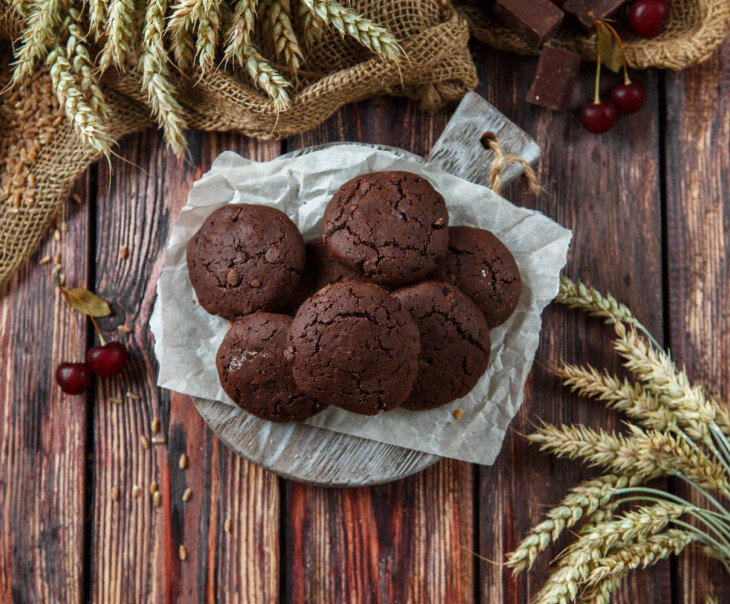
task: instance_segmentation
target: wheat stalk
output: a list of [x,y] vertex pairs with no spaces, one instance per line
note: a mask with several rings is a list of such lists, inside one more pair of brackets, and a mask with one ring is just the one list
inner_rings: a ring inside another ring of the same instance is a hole
[[631,570],[648,567],[673,554],[677,555],[688,545],[699,538],[695,533],[683,529],[671,528],[661,533],[649,536],[646,540],[617,549],[612,550],[605,556],[595,562],[586,583],[588,588],[594,587],[605,581],[621,580],[625,578]]
[[276,111],[282,111],[288,109],[290,105],[290,99],[285,89],[290,85],[258,52],[253,45],[249,45],[244,48],[244,53],[246,57],[246,68],[255,85],[264,90],[272,100]]
[[670,430],[676,427],[676,416],[667,406],[660,402],[657,396],[648,392],[641,385],[632,383],[625,379],[612,375],[605,371],[601,372],[589,365],[580,367],[566,363],[554,370],[555,374],[563,380],[563,384],[574,392],[582,396],[595,399],[605,403],[610,408],[625,414],[645,427],[657,430]]
[[627,476],[606,475],[599,478],[586,481],[571,489],[566,497],[556,506],[547,513],[547,518],[533,528],[522,540],[516,549],[508,555],[507,564],[513,569],[514,575],[528,569],[532,566],[539,553],[543,551],[562,534],[565,529],[573,527],[582,519],[593,516],[596,511],[607,505],[617,490],[625,487],[633,483]]
[[251,42],[251,36],[256,20],[258,0],[237,0],[234,11],[231,25],[226,36],[227,43],[224,53],[224,60],[234,60],[240,65],[244,65],[245,61],[245,49]]
[[163,44],[164,20],[167,9],[167,0],[149,0],[145,15],[143,50],[140,60],[142,75],[142,84],[147,93],[149,102],[159,127],[163,129],[165,140],[178,156],[183,154],[186,146],[184,130],[188,127],[182,115],[182,109],[174,95],[174,86],[171,81],[168,65],[168,56]]
[[53,86],[60,104],[62,105],[78,136],[84,143],[105,154],[109,154],[112,141],[105,128],[87,102],[85,97],[79,88],[75,79],[72,66],[64,55],[60,47],[56,47],[48,55],[46,62],[49,67]]
[[134,0],[111,0],[108,7],[107,30],[107,38],[99,58],[99,65],[102,72],[112,65],[121,70],[125,68],[126,56],[132,46],[134,34],[134,17],[135,11]]
[[365,17],[356,13],[333,0],[302,0],[305,6],[323,22],[333,26],[342,33],[352,37],[364,46],[382,57],[395,60],[401,58],[402,50],[394,36],[388,30]]
[[49,48],[56,38],[62,23],[63,15],[62,11],[68,7],[68,0],[36,0],[33,11],[29,15],[27,24],[22,33],[13,64],[13,71],[10,83],[15,86],[23,80],[32,76],[36,64],[46,56]]
[[291,22],[291,8],[289,0],[268,0],[267,9],[263,21],[265,29],[274,44],[276,55],[282,57],[292,75],[296,77],[303,59],[303,55]]
[[581,585],[588,580],[593,565],[604,556],[604,552],[618,546],[625,546],[635,543],[645,541],[651,536],[660,533],[671,521],[680,517],[687,509],[683,506],[665,502],[660,502],[650,506],[644,506],[626,513],[618,519],[590,526],[581,535],[577,542],[566,549],[565,554],[561,559],[558,567],[552,572],[547,581],[535,598],[536,603],[544,604],[574,600],[578,595]]

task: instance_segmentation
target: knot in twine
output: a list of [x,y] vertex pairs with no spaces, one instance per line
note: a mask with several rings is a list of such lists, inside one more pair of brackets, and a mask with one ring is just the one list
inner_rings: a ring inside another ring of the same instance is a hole
[[523,167],[525,177],[528,183],[528,188],[531,194],[537,194],[541,192],[542,188],[533,168],[529,165],[527,161],[517,155],[505,153],[497,136],[492,132],[488,132],[482,135],[481,140],[482,145],[487,149],[492,151],[494,155],[490,168],[490,188],[499,195],[501,191],[503,172],[509,164],[518,163]]

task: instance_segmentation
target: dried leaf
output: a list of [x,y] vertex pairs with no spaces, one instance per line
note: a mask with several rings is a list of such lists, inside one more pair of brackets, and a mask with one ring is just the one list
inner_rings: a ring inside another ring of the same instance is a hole
[[622,57],[621,50],[613,33],[607,27],[600,27],[597,29],[596,48],[596,53],[600,57],[603,64],[609,69],[616,73],[620,71],[622,67]]
[[95,317],[95,318],[109,316],[111,312],[109,305],[101,298],[90,291],[83,288],[75,288],[69,289],[65,288],[61,288],[62,294],[71,308],[85,315]]

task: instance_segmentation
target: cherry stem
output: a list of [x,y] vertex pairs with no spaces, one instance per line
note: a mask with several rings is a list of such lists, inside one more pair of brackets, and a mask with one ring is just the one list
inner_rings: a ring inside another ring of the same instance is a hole
[[95,318],[91,315],[89,315],[89,319],[90,319],[94,327],[98,337],[102,346],[106,346],[106,342],[97,323],[96,324]]
[[600,54],[597,59],[597,65],[595,83],[594,104],[600,104],[600,81],[601,63],[601,59]]
[[626,53],[625,48],[618,32],[606,21],[601,21],[602,25],[606,27],[613,36],[618,44],[622,57],[622,66],[624,74],[624,84],[628,85],[632,84],[628,74]]
[[74,360],[77,360],[77,344],[76,340],[77,334],[77,325],[75,316],[75,312],[71,312],[71,320],[73,333],[72,340],[72,351]]

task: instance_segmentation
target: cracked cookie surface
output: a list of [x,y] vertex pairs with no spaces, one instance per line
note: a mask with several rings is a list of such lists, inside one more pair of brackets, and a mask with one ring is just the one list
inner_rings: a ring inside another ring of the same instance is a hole
[[446,253],[448,242],[448,213],[443,198],[426,179],[409,172],[376,172],[355,177],[341,186],[325,208],[323,232],[330,252],[342,263],[357,268],[375,282],[393,285],[410,283],[420,279],[432,272],[440,258]]
[[312,397],[301,392],[293,378],[290,359],[286,358],[287,333],[292,320],[289,316],[264,312],[256,312],[239,320],[231,326],[219,348],[216,358],[216,365],[222,387],[235,403],[250,413],[267,420],[276,422],[299,421],[313,416],[326,406]]
[[345,265],[333,258],[329,251],[323,238],[319,237],[306,243],[306,257],[305,266],[298,285],[290,300],[289,308],[295,313],[305,300],[327,285],[347,281],[365,282],[369,280],[365,274],[354,268]]
[[200,303],[206,311],[231,320],[258,310],[278,311],[285,307],[298,282],[304,266],[305,256],[304,242],[295,224],[280,210],[262,205],[236,204],[222,207],[211,214],[190,241],[187,248],[187,261],[190,278]]
[[433,409],[448,403],[469,393],[487,369],[490,353],[489,329],[483,314],[473,301],[456,287],[444,282],[426,281],[394,291],[392,295],[402,302],[416,322],[420,331],[421,349],[418,362],[418,373],[410,395],[402,407],[413,410]]
[[522,287],[520,272],[514,257],[505,245],[492,232],[482,229],[458,226],[449,228],[449,240],[448,251],[439,264],[432,278],[452,283],[470,297],[484,314],[490,328],[500,325],[510,317],[518,303]]
[[420,349],[419,334],[416,324],[401,302],[377,285],[353,282],[344,282],[327,286],[305,302],[298,311],[290,327],[287,354],[292,357],[294,378],[301,390],[322,401],[359,414],[372,415],[395,408],[409,396],[417,371],[417,362]]

